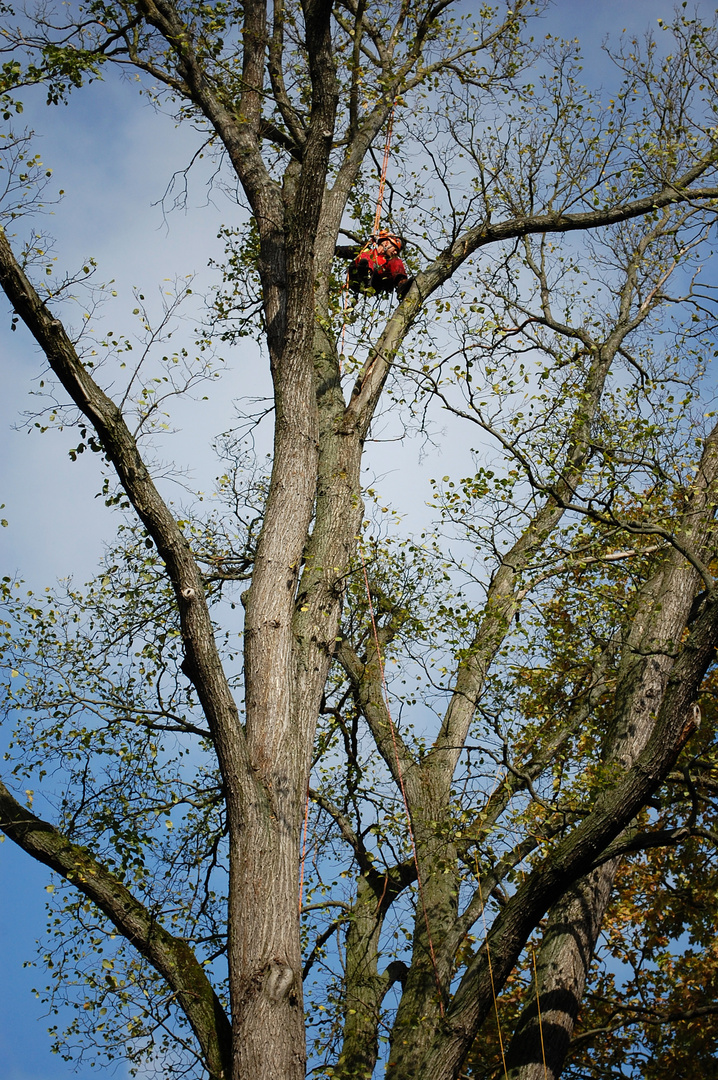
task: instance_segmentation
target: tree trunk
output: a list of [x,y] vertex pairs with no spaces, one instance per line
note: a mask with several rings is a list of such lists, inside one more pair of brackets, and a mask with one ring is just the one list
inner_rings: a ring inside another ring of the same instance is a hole
[[561,1073],[582,998],[595,944],[610,896],[619,861],[615,858],[581,880],[552,910],[536,962],[536,971],[531,995],[521,1015],[507,1052],[506,1063],[508,1080],[556,1080]]
[[378,974],[379,941],[384,917],[384,895],[388,882],[379,877],[375,884],[385,887],[379,891],[364,875],[359,880],[356,899],[346,937],[345,998],[342,1051],[334,1068],[334,1077],[338,1080],[371,1080],[378,1055],[378,1032],[382,1002],[390,983],[389,973]]
[[[293,620],[298,571],[312,512],[316,471],[316,426],[310,365],[290,364],[293,385],[285,390],[284,408],[278,407],[272,487],[247,606],[245,636],[246,724],[247,743],[253,775],[230,802],[235,812],[231,821],[230,934],[229,947],[236,1076],[264,1080],[302,1080],[305,1073],[304,1026],[298,910],[299,839],[312,735],[297,731],[296,715]],[[305,412],[285,401],[291,396],[304,399]],[[296,416],[309,417],[305,430],[296,431]]]
[[448,1000],[453,954],[442,947],[457,918],[459,889],[456,845],[437,828],[437,822],[450,820],[451,776],[439,754],[434,761],[430,754],[405,780],[413,825],[420,879],[417,883],[415,912],[412,938],[414,945],[406,983],[394,1024],[390,1052],[390,1063],[401,1061],[402,1076],[421,1076],[421,1064],[442,1025]]
[[[509,1080],[555,1080],[561,1073],[572,1035],[590,964],[619,863],[613,859],[574,886],[552,910],[537,961],[534,989],[520,1019],[508,1051],[507,1064]],[[652,735],[659,703],[663,700],[677,642],[684,631],[701,578],[679,550],[674,549],[664,560],[639,595],[619,668],[613,723],[604,745],[604,759],[630,769]],[[712,537],[712,514],[702,514],[706,494],[710,497],[715,467],[712,444],[704,457],[708,491],[699,486],[696,499],[676,530],[679,538],[690,541],[699,552]]]

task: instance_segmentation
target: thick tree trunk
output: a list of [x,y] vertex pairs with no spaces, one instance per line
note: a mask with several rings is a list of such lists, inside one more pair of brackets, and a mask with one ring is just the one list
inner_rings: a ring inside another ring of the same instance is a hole
[[[246,736],[252,775],[229,797],[231,838],[229,941],[235,1080],[303,1080],[305,1073],[305,1039],[298,898],[299,837],[316,721],[331,654],[325,647],[317,664],[298,655],[295,619],[300,571],[316,503],[319,472],[319,416],[315,377],[315,236],[320,213],[338,97],[330,31],[331,2],[311,0],[304,7],[304,30],[313,96],[301,163],[291,162],[285,170],[281,207],[275,205],[274,218],[259,219],[260,264],[275,403],[275,430],[272,475],[246,608],[245,637]],[[256,33],[256,48],[245,42],[245,66],[253,54],[258,76],[245,87],[263,87],[266,7],[254,0],[245,7],[245,30],[251,23]],[[271,198],[276,188],[267,175],[257,187],[244,161],[237,160],[238,175],[257,204]],[[336,596],[325,621],[334,638],[340,610]],[[256,136],[261,110],[252,97],[257,113],[252,122]],[[298,674],[310,667],[309,676],[303,683]]]
[[[334,1077],[338,1080],[371,1080],[378,1055],[378,1029],[382,1002],[390,981],[390,973],[378,974],[379,941],[384,917],[384,897],[365,876],[359,880],[356,900],[346,938],[345,997],[342,1051],[334,1067]],[[381,885],[382,880],[379,876],[377,884]]]
[[582,998],[595,944],[610,896],[619,861],[615,858],[580,881],[552,910],[536,962],[535,980],[531,995],[521,1015],[507,1052],[506,1063],[508,1080],[556,1080],[561,1073]]
[[[256,1080],[299,1080],[304,1077],[305,1045],[298,915],[298,848],[312,732],[298,730],[293,625],[299,570],[314,507],[318,456],[318,429],[312,353],[313,295],[310,252],[300,243],[283,260],[268,242],[265,253],[267,319],[271,314],[270,353],[275,393],[275,426],[273,466],[263,525],[258,544],[251,587],[246,598],[245,639],[246,737],[251,775],[241,779],[238,790],[229,792],[230,839],[229,958],[236,1076]],[[270,305],[277,281],[286,284],[286,296]],[[296,266],[303,256],[307,261],[303,278]]]
[[453,955],[442,947],[457,918],[459,889],[456,845],[437,829],[437,821],[448,821],[451,796],[450,775],[439,758],[429,758],[416,767],[405,781],[414,829],[420,877],[417,883],[412,956],[407,979],[393,1027],[389,1063],[400,1061],[406,1076],[421,1076],[421,1064],[442,1025],[449,997]]
[[[554,906],[538,956],[535,988],[520,1018],[507,1058],[510,1080],[537,1080],[545,1076],[552,1080],[560,1075],[565,1061],[590,965],[618,866],[617,860],[612,860],[578,883]],[[676,645],[684,631],[700,581],[699,574],[675,548],[664,560],[639,595],[619,667],[614,723],[604,743],[604,759],[630,769],[647,743],[654,729],[657,707],[664,697]],[[691,542],[700,554],[712,535],[711,495],[708,491],[708,513],[700,517],[706,492],[699,490],[696,504],[687,512],[677,532],[680,539]],[[715,466],[710,448],[705,461],[708,482],[711,486]]]
[[232,844],[233,897],[232,906],[234,917],[230,923],[229,952],[232,981],[234,1066],[234,1078],[271,1078],[280,1076],[289,1080],[303,1080],[305,1073],[305,1050],[300,948],[297,917],[298,895],[298,827],[292,828],[290,817],[296,818],[296,799],[292,799],[285,785],[285,791],[273,803],[272,810],[256,805],[248,812],[240,829],[240,840]]

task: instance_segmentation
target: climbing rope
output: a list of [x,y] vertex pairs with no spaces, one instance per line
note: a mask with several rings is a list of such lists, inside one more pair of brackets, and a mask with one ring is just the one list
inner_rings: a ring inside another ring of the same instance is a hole
[[417,852],[398,748],[395,728],[390,708],[388,689],[371,594],[362,545],[360,541],[359,549],[375,646],[385,701],[385,706],[391,734],[397,775],[402,796],[411,850],[416,872],[418,891],[424,919],[430,956],[438,993],[439,1008],[442,1019],[445,1015],[442,990],[430,928]]
[[477,881],[483,926],[488,968],[493,999],[501,1056],[503,1067],[505,1080],[508,1080],[506,1060],[497,999],[494,980],[491,960],[488,934],[485,915],[485,909],[482,892],[481,881],[478,865],[478,857],[475,850],[474,855]]
[[[395,728],[391,712],[388,688],[363,548],[361,541],[358,546],[369,610],[372,630],[381,680],[387,717],[389,723],[397,775],[401,792],[411,850],[417,878],[417,885],[423,916],[434,977],[436,982],[440,1014],[443,1020],[445,1013],[442,990],[431,933],[416,845],[401,764]],[[488,967],[504,1076],[508,1080],[506,1058],[493,972],[477,852],[474,856]],[[299,915],[302,913],[310,796],[308,786],[304,819],[299,892]],[[535,951],[531,944],[539,1030],[545,1080],[548,1078]],[[376,909],[378,913],[384,898],[388,883],[388,872],[385,876],[383,892]],[[495,791],[499,783],[498,779],[491,794]]]
[[[498,1002],[495,990],[489,944],[481,882],[476,850],[474,856],[479,899],[481,904],[481,911],[490,980],[502,1059],[505,1077],[507,1078],[507,1069],[498,1006]],[[534,946],[530,944],[536,995],[537,1012],[544,1076],[544,1080],[548,1080],[548,1076],[540,999],[539,984]],[[487,803],[501,784],[500,765],[496,770],[494,786],[489,794]],[[521,868],[522,883],[525,879],[524,872]]]
[[373,227],[373,234],[376,234],[379,230],[381,220],[385,185],[388,166],[390,155],[393,130],[393,124],[395,108],[395,103],[393,103],[389,116],[384,151],[377,202]]
[[[369,239],[360,250],[360,254],[370,249],[374,242],[375,234],[379,232],[382,214],[384,193],[388,166],[390,158],[394,116],[396,103],[394,102],[390,111],[387,128],[379,186],[372,233]],[[342,303],[344,315],[339,349],[340,365],[341,372],[341,357],[343,356],[346,333],[346,316],[349,306],[349,273],[348,270],[342,290]]]
[[[530,943],[534,981],[536,992],[537,1015],[543,1066],[544,1076],[544,1080],[548,1080],[548,1074],[545,1047],[540,999],[539,983],[534,945]],[[516,847],[519,843],[515,834],[512,830],[509,830]],[[525,873],[523,867],[520,867],[521,880],[522,884],[525,882]]]
[[536,992],[537,1012],[539,1029],[544,1073],[544,1080],[548,1080],[548,1075],[546,1058],[544,1040],[540,1002],[538,977],[537,970],[535,951],[532,944],[531,949]]
[[[418,889],[426,930],[430,956],[438,993],[439,1011],[443,1019],[445,1015],[442,990],[429,922],[417,852],[398,748],[396,733],[390,708],[388,689],[376,621],[362,545],[360,543],[359,550],[367,596],[373,634],[393,746],[397,775],[401,792],[414,864],[416,872]],[[299,889],[299,914],[302,914],[309,808],[309,790],[308,788],[304,820]],[[385,877],[384,889],[378,905],[381,906],[388,882],[388,873]]]

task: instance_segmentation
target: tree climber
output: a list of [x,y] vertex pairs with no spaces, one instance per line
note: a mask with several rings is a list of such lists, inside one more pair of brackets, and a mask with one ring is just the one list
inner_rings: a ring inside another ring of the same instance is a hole
[[382,230],[372,236],[366,245],[357,252],[356,248],[337,248],[337,253],[353,259],[348,271],[348,287],[355,294],[371,291],[376,294],[396,292],[399,299],[403,299],[411,284],[405,265],[399,257],[403,244],[401,237],[386,230]]

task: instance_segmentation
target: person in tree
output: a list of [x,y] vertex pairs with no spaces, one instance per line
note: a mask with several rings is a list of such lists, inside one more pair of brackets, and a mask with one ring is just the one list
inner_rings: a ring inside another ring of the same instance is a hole
[[372,291],[377,294],[396,292],[399,299],[403,298],[411,284],[405,265],[399,256],[403,246],[401,237],[385,229],[370,238],[370,242],[357,253],[355,248],[349,253],[355,255],[349,269],[349,287],[353,293]]

